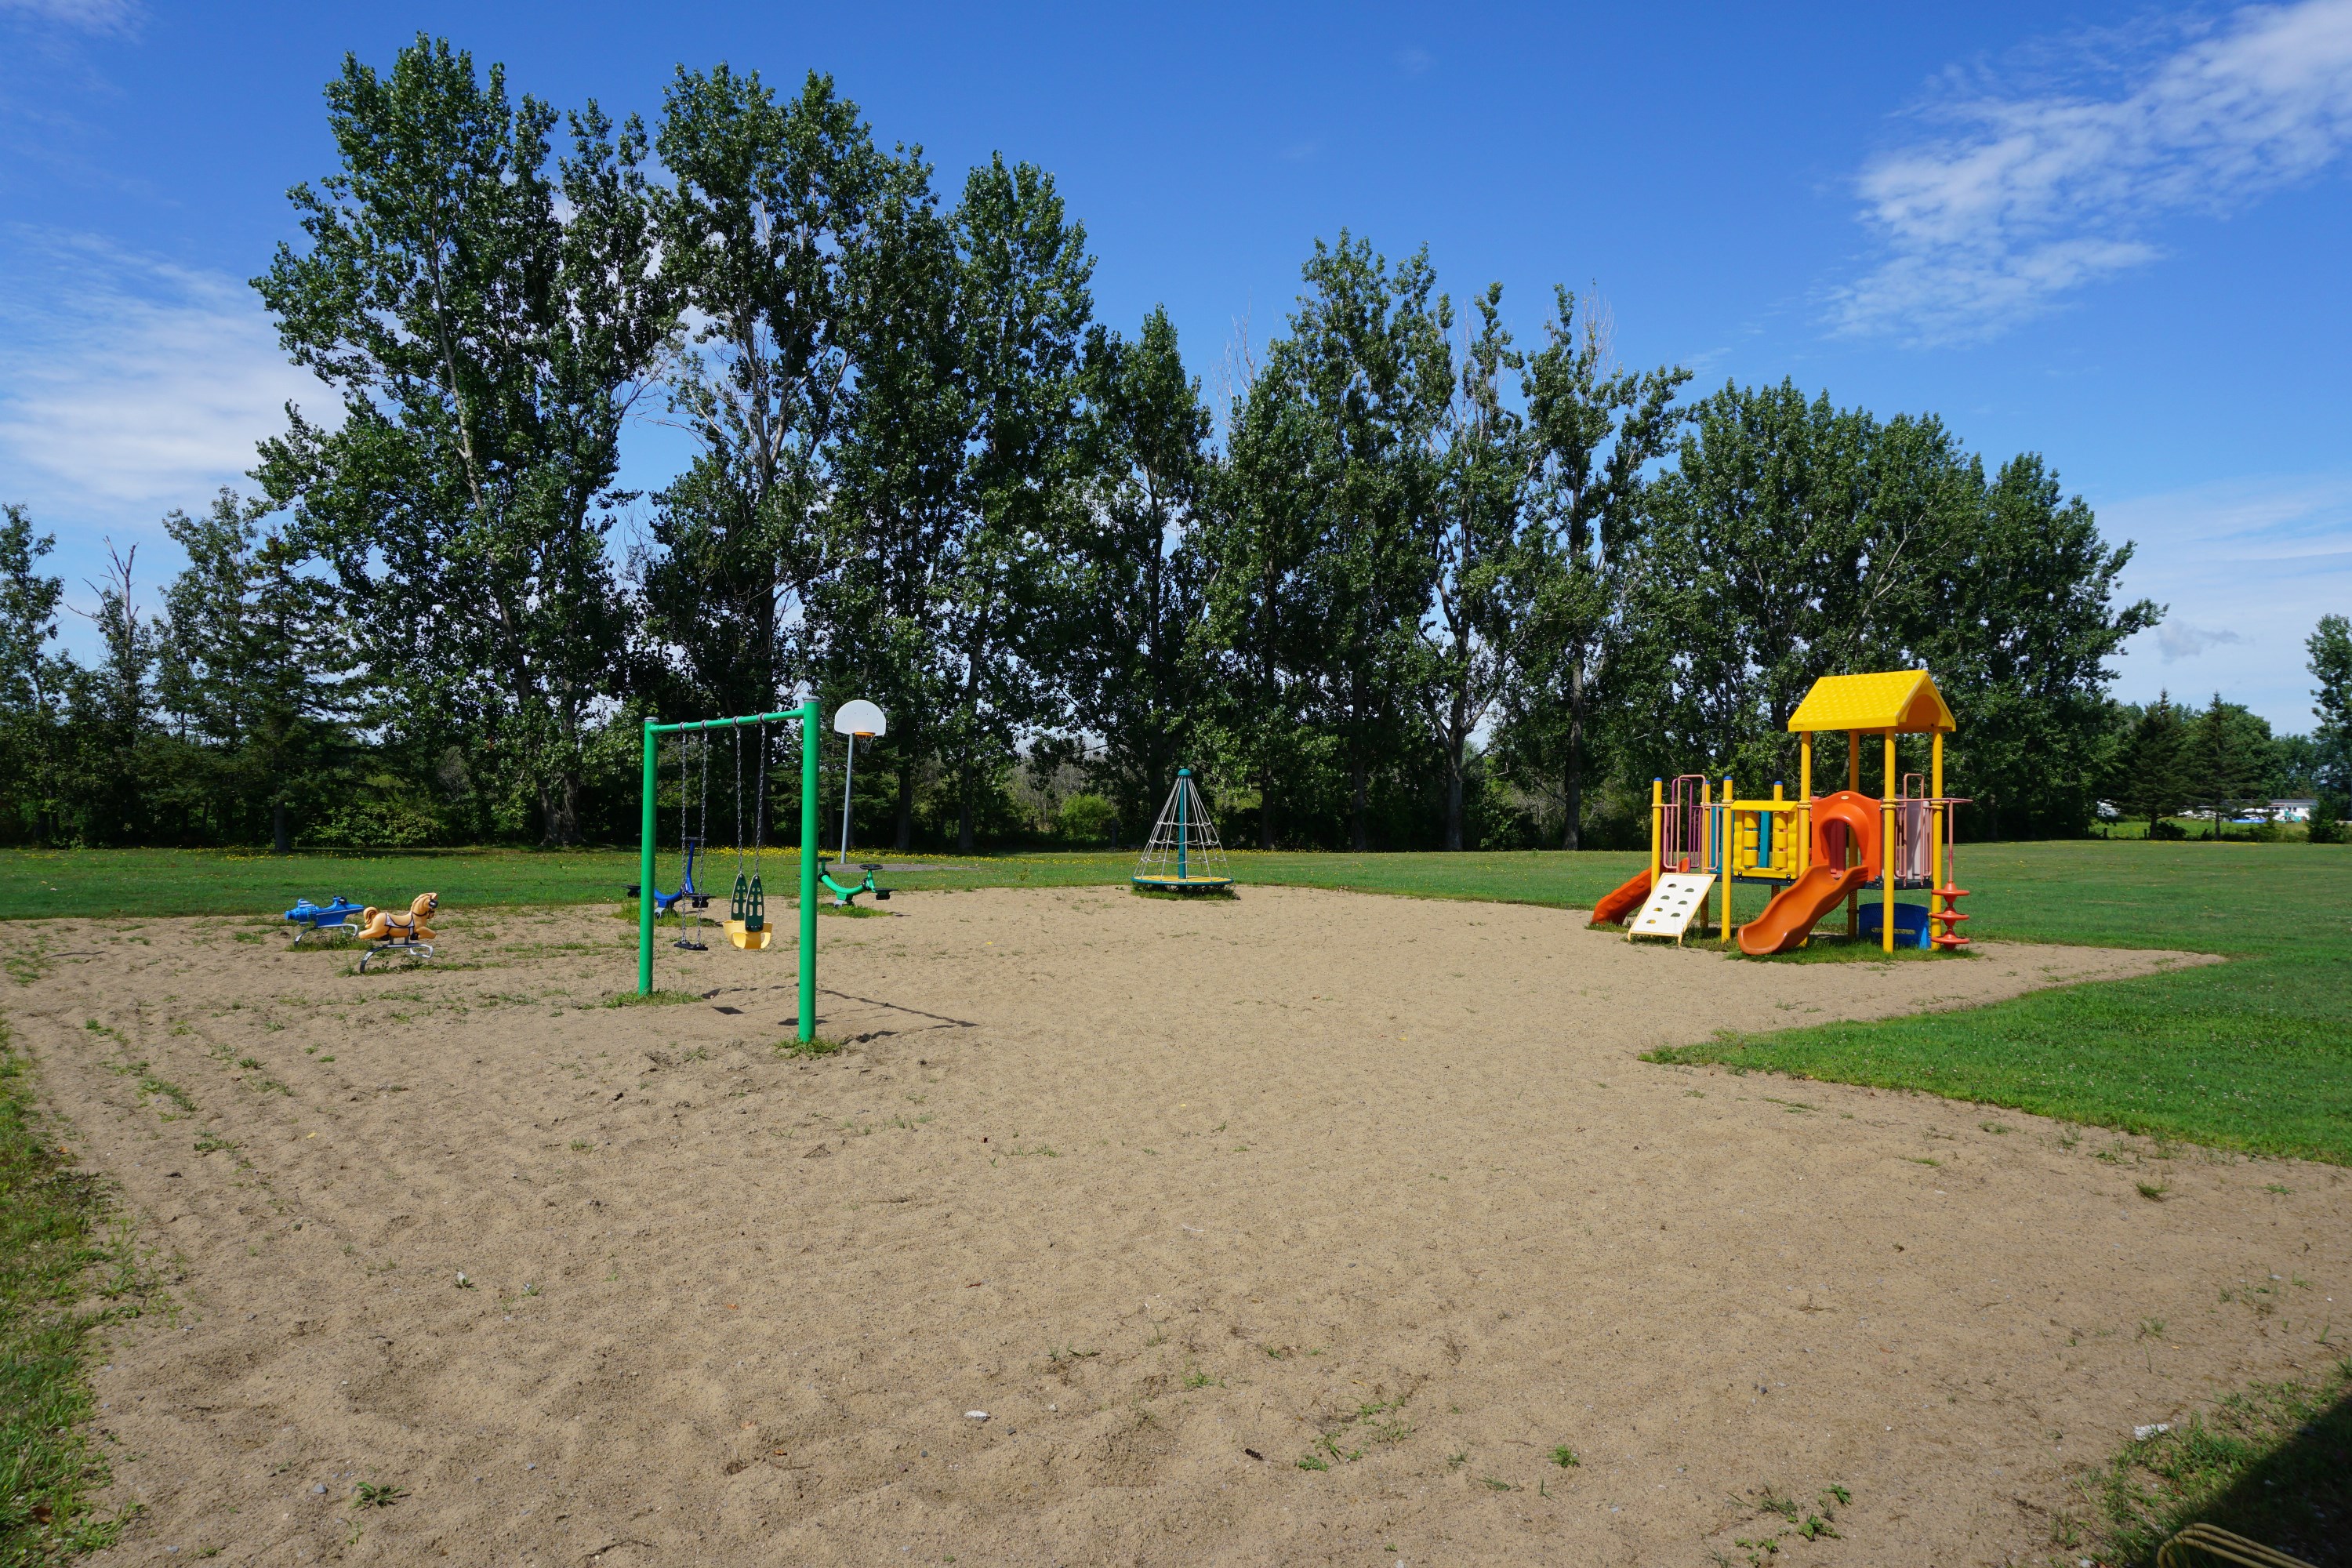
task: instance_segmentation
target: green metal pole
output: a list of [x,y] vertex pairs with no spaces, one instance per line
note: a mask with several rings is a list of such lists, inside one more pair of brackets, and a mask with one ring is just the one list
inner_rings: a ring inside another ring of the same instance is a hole
[[803,764],[800,866],[799,1004],[798,1039],[804,1043],[814,1040],[816,1016],[816,970],[819,801],[820,725],[818,703],[813,693],[798,711],[801,727]]
[[649,718],[644,721],[640,826],[639,940],[637,994],[648,996],[652,989],[655,919],[653,896],[656,867],[657,772],[657,745],[656,723]]

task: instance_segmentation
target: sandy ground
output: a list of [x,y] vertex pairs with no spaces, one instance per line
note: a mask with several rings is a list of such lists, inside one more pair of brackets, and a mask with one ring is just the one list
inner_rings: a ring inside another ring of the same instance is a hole
[[[96,1378],[120,1495],[145,1510],[104,1561],[512,1564],[1748,1563],[1778,1536],[1778,1565],[2045,1562],[2074,1470],[2223,1389],[2321,1366],[2324,1321],[2352,1326],[2352,1183],[2332,1167],[2209,1156],[1929,1099],[1639,1063],[1639,1051],[1726,1028],[1878,1016],[2160,967],[2181,955],[1996,946],[1940,964],[1756,965],[1589,932],[1567,911],[1268,889],[1202,906],[1090,889],[902,896],[891,919],[824,923],[824,1032],[854,1043],[817,1061],[787,1058],[794,952],[661,954],[662,982],[700,999],[645,1008],[601,1005],[633,984],[633,930],[602,912],[445,912],[441,967],[357,976],[349,952],[296,953],[251,921],[10,923],[5,1011],[87,1163],[115,1177],[175,1307],[115,1333]],[[1770,1488],[1839,1532],[1804,1540],[1762,1505]],[[354,1506],[361,1481],[405,1489],[389,1508]]]

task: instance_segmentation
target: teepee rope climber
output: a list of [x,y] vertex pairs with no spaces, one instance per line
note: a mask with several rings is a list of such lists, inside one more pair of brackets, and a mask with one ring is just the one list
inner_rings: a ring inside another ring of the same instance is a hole
[[1203,800],[1188,769],[1180,769],[1174,785],[1160,815],[1131,880],[1137,888],[1190,893],[1223,890],[1234,885],[1223,847]]

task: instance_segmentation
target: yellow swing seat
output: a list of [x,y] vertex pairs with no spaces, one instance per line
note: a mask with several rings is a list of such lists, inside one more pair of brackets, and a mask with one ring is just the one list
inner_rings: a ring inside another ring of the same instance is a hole
[[724,928],[732,945],[741,950],[763,950],[769,946],[772,929],[764,925],[757,931],[749,930],[745,921],[739,920],[730,920],[724,922]]

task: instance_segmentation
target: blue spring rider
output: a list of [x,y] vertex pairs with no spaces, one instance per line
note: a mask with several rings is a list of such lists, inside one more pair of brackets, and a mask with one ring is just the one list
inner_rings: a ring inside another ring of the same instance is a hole
[[352,918],[364,911],[363,906],[347,900],[338,892],[328,905],[315,904],[305,897],[298,897],[296,904],[283,914],[282,919],[295,925],[293,939],[298,944],[306,932],[339,935],[357,935],[358,927]]

